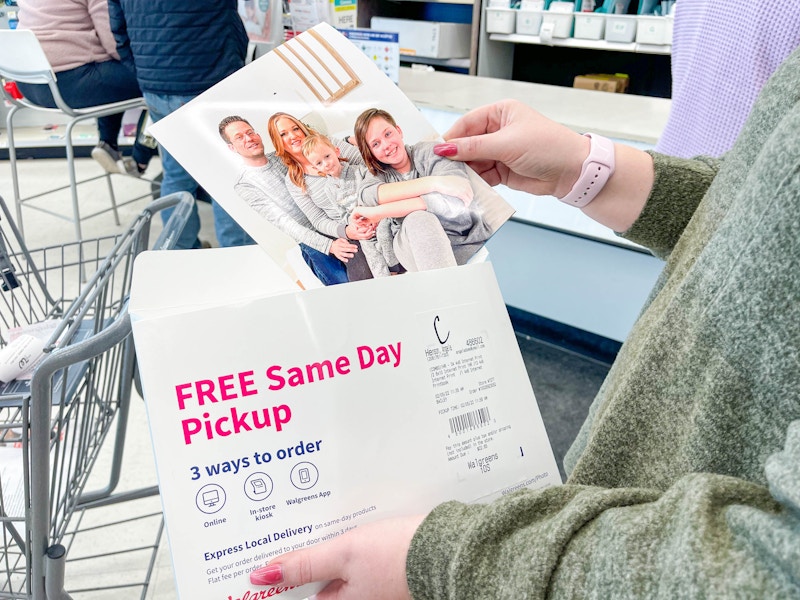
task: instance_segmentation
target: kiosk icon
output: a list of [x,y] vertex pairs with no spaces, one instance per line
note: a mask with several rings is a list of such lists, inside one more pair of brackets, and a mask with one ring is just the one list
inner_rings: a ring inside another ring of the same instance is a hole
[[260,502],[267,499],[273,492],[274,485],[270,476],[262,472],[254,472],[245,480],[243,490],[245,495],[251,500],[256,502]]

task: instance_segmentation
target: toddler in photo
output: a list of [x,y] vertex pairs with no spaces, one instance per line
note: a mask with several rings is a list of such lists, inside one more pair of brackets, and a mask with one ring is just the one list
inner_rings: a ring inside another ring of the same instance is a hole
[[[321,176],[317,177],[307,177],[305,195],[333,221],[345,226],[351,222],[351,216],[357,204],[357,191],[366,174],[366,166],[341,158],[341,151],[325,135],[313,133],[304,139],[302,146],[302,153]],[[374,238],[359,241],[373,278],[403,272],[392,248],[392,237],[388,221],[376,224]],[[295,190],[291,190],[298,204],[302,201]],[[373,227],[372,225],[358,224],[359,227]]]

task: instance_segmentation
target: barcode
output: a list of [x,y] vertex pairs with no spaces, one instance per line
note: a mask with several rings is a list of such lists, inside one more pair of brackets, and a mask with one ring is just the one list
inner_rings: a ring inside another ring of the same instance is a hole
[[459,434],[469,430],[473,430],[488,425],[491,419],[489,409],[485,407],[456,416],[449,419],[451,433],[455,434]]

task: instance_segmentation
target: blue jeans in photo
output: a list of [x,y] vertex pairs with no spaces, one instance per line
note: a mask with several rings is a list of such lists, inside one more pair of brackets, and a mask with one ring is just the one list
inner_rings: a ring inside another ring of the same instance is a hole
[[345,264],[334,256],[322,253],[313,248],[301,243],[300,246],[302,257],[315,275],[324,285],[334,285],[348,282],[347,274]]
[[[161,195],[165,196],[176,191],[186,191],[196,198],[202,195],[200,186],[175,158],[160,145],[163,174],[161,186]],[[215,222],[215,233],[221,247],[227,247],[254,244],[252,238],[212,198],[211,200]],[[147,93],[143,94],[154,123],[173,112],[194,98],[193,96]],[[201,224],[196,205],[175,248],[183,249],[200,247],[198,236]],[[167,222],[172,210],[172,209],[161,211],[163,221]]]

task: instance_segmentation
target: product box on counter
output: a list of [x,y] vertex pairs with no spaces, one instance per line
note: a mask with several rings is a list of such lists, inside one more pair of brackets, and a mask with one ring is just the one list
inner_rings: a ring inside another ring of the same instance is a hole
[[374,30],[398,33],[401,53],[409,55],[441,59],[458,58],[466,58],[470,56],[471,40],[471,25],[460,23],[430,22],[406,19],[400,19],[380,17],[371,17],[370,27]]
[[574,77],[573,87],[577,88],[608,92],[617,93],[623,93],[627,90],[629,82],[628,76],[623,74],[589,74]]

